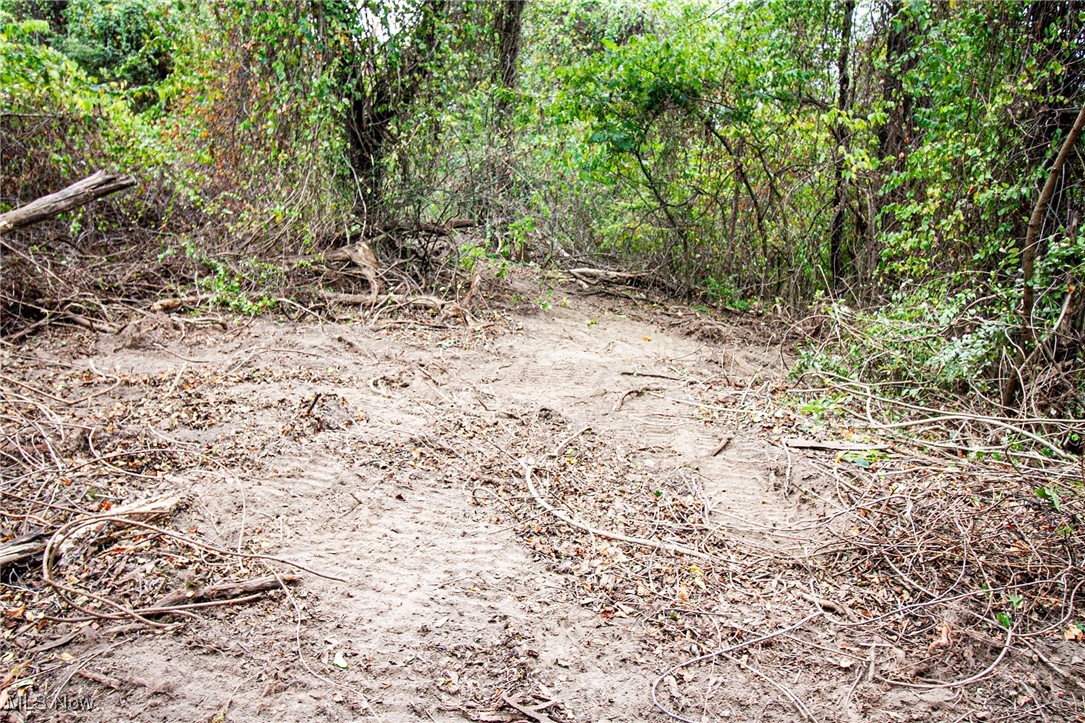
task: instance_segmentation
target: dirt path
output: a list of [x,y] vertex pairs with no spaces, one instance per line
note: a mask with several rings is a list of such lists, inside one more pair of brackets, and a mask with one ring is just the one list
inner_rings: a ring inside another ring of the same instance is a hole
[[[764,522],[770,454],[757,442],[737,440],[715,457],[710,456],[724,438],[693,405],[661,398],[687,399],[686,386],[712,378],[740,384],[772,361],[765,352],[701,342],[640,318],[630,306],[574,297],[479,331],[414,329],[393,325],[379,332],[360,324],[290,325],[259,319],[240,331],[190,330],[184,338],[150,321],[118,338],[103,338],[91,354],[72,353],[71,364],[131,380],[174,380],[165,397],[130,386],[117,398],[149,412],[152,433],[182,448],[209,445],[237,466],[210,465],[169,478],[192,502],[177,527],[198,530],[222,547],[267,551],[344,579],[340,582],[305,576],[289,600],[275,599],[217,614],[181,633],[81,640],[67,649],[77,662],[64,696],[90,695],[94,710],[75,716],[86,720],[209,720],[225,710],[227,720],[350,720],[367,715],[384,720],[510,720],[515,711],[500,696],[520,694],[524,705],[556,701],[547,711],[556,720],[657,720],[647,689],[665,657],[634,617],[605,615],[568,569],[533,553],[516,519],[480,483],[471,459],[509,457],[536,438],[548,447],[571,429],[587,428],[647,474],[699,466],[711,506]],[[467,438],[476,449],[455,449]],[[459,441],[446,434],[451,419]]]
[[[119,497],[177,491],[189,501],[172,526],[226,549],[275,555],[340,580],[300,573],[300,584],[249,604],[201,611],[201,621],[162,633],[114,634],[109,625],[56,626],[56,637],[80,631],[50,652],[55,664],[47,718],[112,721],[343,721],[369,717],[386,721],[664,721],[649,693],[654,680],[672,666],[728,644],[795,623],[814,610],[806,593],[780,577],[790,555],[804,580],[805,521],[821,513],[816,478],[799,460],[754,434],[775,421],[748,418],[741,403],[783,371],[777,351],[748,344],[706,341],[685,334],[688,318],[558,290],[545,311],[497,316],[476,330],[404,323],[289,324],[259,319],[232,330],[186,325],[183,335],[160,316],[88,347],[56,339],[35,349],[85,371],[101,395],[90,450],[101,454],[108,440],[185,451],[200,463],[122,483],[112,490]],[[699,711],[704,720],[793,720],[804,710],[819,721],[937,719],[951,692],[856,693],[868,654],[824,630],[757,655],[786,686],[769,680],[745,658],[710,660],[708,667],[676,670],[658,683],[659,701],[673,710]],[[118,567],[114,576],[156,589],[175,589],[178,583],[154,561]],[[178,552],[171,564],[184,569],[184,584],[197,591],[215,568],[198,554]],[[267,575],[266,564],[250,559],[233,573],[239,578]],[[544,502],[576,522],[566,526],[544,510]],[[61,712],[66,701],[92,710]],[[611,533],[651,543],[618,542]],[[660,546],[692,551],[677,556]]]
[[[6,700],[0,721],[454,721],[563,723],[609,721],[981,721],[994,710],[1077,710],[1071,673],[1082,666],[1073,643],[1045,640],[1045,659],[1005,654],[996,638],[970,631],[952,640],[964,614],[950,605],[898,646],[893,609],[909,598],[887,578],[849,573],[865,561],[841,542],[866,520],[863,510],[848,510],[841,486],[860,484],[876,504],[885,481],[829,451],[817,461],[779,443],[788,434],[818,435],[817,423],[760,400],[782,379],[782,362],[763,330],[737,329],[683,310],[580,294],[526,277],[519,280],[521,308],[488,313],[471,329],[418,318],[369,318],[324,325],[259,319],[226,327],[191,318],[151,316],[116,335],[50,334],[2,358],[6,397],[41,413],[32,423],[55,425],[52,444],[9,446],[67,471],[4,481],[38,508],[84,516],[160,495],[180,495],[185,503],[162,524],[219,552],[132,529],[95,529],[86,542],[67,545],[52,574],[72,595],[62,606],[32,566],[23,580],[9,567],[0,586]],[[156,632],[92,599],[94,591],[123,606],[145,607],[166,596],[290,571],[299,581],[236,606],[200,608]],[[75,620],[40,625],[40,610]],[[87,604],[98,610],[94,623],[74,616]]]

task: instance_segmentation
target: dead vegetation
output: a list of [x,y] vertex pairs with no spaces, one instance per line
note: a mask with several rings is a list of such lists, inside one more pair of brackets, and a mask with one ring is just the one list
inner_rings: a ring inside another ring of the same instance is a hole
[[[1056,419],[1021,420],[903,406],[868,386],[829,377],[787,380],[776,375],[696,366],[699,360],[610,371],[619,384],[584,424],[545,400],[532,406],[475,392],[468,407],[444,387],[461,370],[402,364],[363,379],[315,366],[325,353],[263,343],[241,342],[244,322],[205,310],[203,317],[165,315],[199,300],[152,312],[104,341],[115,350],[165,352],[171,365],[135,374],[96,371],[89,349],[98,341],[86,328],[49,346],[7,346],[0,381],[3,404],[2,603],[5,619],[4,697],[32,695],[58,670],[46,657],[93,630],[112,638],[199,624],[223,608],[255,603],[292,584],[336,573],[270,554],[273,546],[242,504],[236,543],[225,546],[186,488],[195,474],[244,490],[245,478],[280,453],[281,440],[326,439],[329,445],[398,470],[435,469],[483,514],[566,580],[563,594],[601,621],[621,622],[656,665],[649,698],[671,720],[717,720],[754,710],[763,720],[848,720],[848,716],[906,720],[1072,719],[1081,701],[1081,462],[1051,440]],[[756,441],[775,459],[766,470],[768,509],[745,509],[710,499],[708,473],[651,441],[605,429],[604,420],[625,419],[637,431],[645,405],[660,405],[708,459],[723,464]],[[507,334],[518,321],[498,311],[493,277],[473,305],[491,304],[486,323],[448,317],[443,306],[400,302],[332,310],[428,350],[441,338],[470,346]],[[518,661],[455,706],[473,720],[578,720],[567,702],[546,695],[530,665]],[[412,377],[436,390],[419,398],[429,430],[406,445],[363,436],[364,425],[352,403],[325,389],[355,387],[389,402],[415,394]],[[644,321],[697,333],[694,312],[642,306]],[[290,400],[252,391],[270,380],[317,385]],[[340,333],[345,352],[363,359],[373,353],[365,344]],[[810,404],[825,397],[835,400],[827,414],[810,413]],[[58,342],[82,347],[61,355]],[[723,323],[705,319],[716,336]],[[320,676],[336,671],[329,657]],[[646,468],[645,454],[663,461]]]

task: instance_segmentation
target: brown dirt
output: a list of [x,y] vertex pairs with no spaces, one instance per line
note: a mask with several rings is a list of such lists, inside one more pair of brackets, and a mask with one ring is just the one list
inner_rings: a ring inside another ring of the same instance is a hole
[[[650,700],[650,685],[666,669],[696,655],[793,624],[816,609],[768,564],[715,564],[590,535],[559,523],[543,511],[524,484],[523,464],[534,464],[541,497],[597,527],[692,546],[690,535],[669,532],[668,521],[695,507],[701,526],[717,526],[729,549],[762,550],[766,559],[799,555],[814,537],[799,530],[825,508],[817,497],[826,482],[769,440],[774,419],[690,404],[697,394],[740,403],[783,373],[780,351],[745,341],[751,334],[715,323],[710,341],[687,333],[692,315],[564,290],[527,286],[523,296],[544,298],[551,308],[487,318],[480,330],[393,323],[298,324],[259,319],[224,330],[205,326],[178,331],[165,317],[152,317],[117,336],[49,336],[23,352],[127,381],[95,402],[123,410],[104,431],[115,438],[155,439],[204,460],[154,475],[147,488],[180,492],[189,502],[171,525],[221,547],[273,554],[340,578],[342,582],[301,574],[301,584],[247,605],[210,609],[177,630],[113,634],[108,624],[53,626],[49,636],[81,632],[46,654],[48,702],[29,718],[96,721],[344,721],[370,717],[386,721],[664,721]],[[851,647],[841,635],[815,623],[787,638],[677,671],[659,685],[660,702],[706,720],[798,720],[798,708],[777,685],[799,698],[817,721],[949,720],[955,691],[890,691],[863,674],[877,649]],[[268,574],[265,564],[249,560],[234,570],[239,579]],[[502,695],[526,705],[555,701],[535,717],[509,706]],[[201,562],[189,553],[187,574],[200,582]],[[636,522],[646,509],[656,510],[654,523]]]

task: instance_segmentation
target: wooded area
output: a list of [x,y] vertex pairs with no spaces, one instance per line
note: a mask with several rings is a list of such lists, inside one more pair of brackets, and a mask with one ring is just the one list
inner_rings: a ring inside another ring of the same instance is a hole
[[[86,212],[50,229],[85,246],[122,230],[135,263],[165,237],[168,263],[149,262],[165,284],[188,264],[238,292],[235,306],[274,306],[293,292],[298,259],[362,238],[382,257],[412,259],[424,280],[439,266],[591,260],[594,267],[650,275],[666,293],[724,309],[823,310],[850,330],[837,352],[808,362],[842,371],[875,353],[875,374],[988,395],[1006,413],[1082,415],[1077,362],[1085,320],[1079,287],[1081,152],[1073,129],[1082,105],[1081,8],[1077,1],[970,3],[875,1],[750,2],[723,9],[693,1],[659,8],[637,3],[426,2],[358,8],[347,2],[204,5],[153,1],[46,3],[12,0],[5,4],[2,204],[12,210],[69,184],[71,176],[108,166],[141,179],[140,197]],[[74,290],[45,290],[16,272],[6,285],[4,330],[16,333]],[[449,221],[468,221],[478,232],[442,244],[424,228],[455,228]],[[23,256],[10,267],[58,262]],[[930,330],[923,343],[911,342],[913,325]],[[252,263],[277,265],[254,276]],[[875,350],[868,332],[884,336]]]
[[[166,318],[184,335],[216,314],[328,322],[363,318],[374,328],[400,312],[426,313],[423,328],[481,333],[499,321],[483,302],[504,296],[543,314],[569,300],[512,289],[509,279],[525,269],[584,294],[664,311],[681,304],[674,326],[705,340],[741,324],[788,363],[788,386],[750,377],[736,405],[774,403],[788,411],[756,417],[786,457],[784,495],[793,494],[792,453],[838,452],[836,459],[869,471],[908,445],[917,457],[869,483],[837,476],[836,499],[862,499],[863,519],[848,518],[848,553],[833,547],[833,563],[869,576],[856,589],[892,579],[898,608],[942,605],[963,586],[1003,591],[1012,604],[971,597],[954,612],[923,618],[923,634],[966,624],[992,626],[997,666],[1017,639],[1049,632],[1085,640],[1078,590],[1085,411],[1085,141],[1085,0],[678,0],[407,0],[396,2],[337,0],[0,0],[0,340],[5,355],[66,325],[124,340],[146,318]],[[0,467],[12,481],[50,474],[78,425],[49,410],[73,397],[0,377],[10,431],[0,449]],[[654,538],[656,527],[625,535],[545,501],[528,468],[521,493],[561,523],[595,537],[709,561],[719,552]],[[24,527],[0,527],[0,566],[26,563],[69,532],[61,519],[23,529],[42,509],[0,510]],[[224,580],[202,589],[201,601],[257,596],[276,585],[265,575],[247,583]],[[855,619],[889,617],[889,610],[809,593],[822,609]],[[122,609],[159,619],[186,600],[185,589]],[[664,390],[656,385],[624,389],[609,411]],[[396,381],[375,377],[363,383],[383,399]],[[314,420],[320,392],[289,421]],[[706,418],[731,411],[707,401],[696,409]],[[531,718],[526,702],[511,696],[505,703]],[[735,437],[730,433],[709,457],[717,460]],[[184,388],[182,368],[165,396]],[[652,381],[681,379],[657,369]],[[1068,681],[1078,674],[1047,665]]]

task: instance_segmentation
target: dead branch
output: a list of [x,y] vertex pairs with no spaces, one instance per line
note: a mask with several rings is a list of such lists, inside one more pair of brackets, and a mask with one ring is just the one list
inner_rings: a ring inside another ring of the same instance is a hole
[[814,449],[840,451],[877,451],[890,449],[889,445],[854,443],[842,441],[824,441],[806,440],[798,438],[789,438],[785,437],[780,440],[785,446],[795,449]]
[[620,272],[602,269],[582,268],[576,268],[574,269],[569,269],[568,273],[575,278],[587,284],[595,284],[604,283],[619,284],[638,279],[646,278],[650,275],[646,272]]
[[376,303],[381,286],[378,279],[379,263],[374,253],[365,241],[359,241],[355,243],[327,252],[324,256],[325,262],[348,261],[353,263],[360,268],[370,287],[370,296],[364,303],[371,305]]
[[46,532],[37,532],[0,544],[0,569],[13,564],[38,556],[45,548]]
[[645,386],[628,390],[619,398],[612,410],[612,411],[616,412],[621,410],[627,398],[631,396],[644,394],[645,393],[655,391],[665,391],[664,387],[652,385],[654,386]]
[[[1036,202],[1029,220],[1022,251],[1022,264],[1023,284],[1020,321],[1020,344],[1037,343],[1032,319],[1035,302],[1035,291],[1032,286],[1033,282],[1039,237],[1044,218],[1063,168],[1073,146],[1085,127],[1085,105],[1083,105],[1054,162],[1049,170],[1048,176]],[[1012,406],[1021,385],[1021,379],[1015,374],[1010,374],[1004,382],[1001,392],[1002,406],[1008,408]],[[1015,352],[1016,366],[1028,375],[1029,369],[1022,369],[1026,357],[1022,346]]]
[[734,439],[733,435],[723,438],[719,444],[712,452],[709,456],[711,457],[715,457],[717,456],[728,448]]
[[187,306],[194,306],[200,302],[199,297],[183,297],[179,298],[173,298],[161,299],[153,303],[148,309],[152,312],[174,311]]
[[282,583],[291,584],[296,583],[300,578],[295,575],[282,575],[278,578],[270,575],[246,581],[222,583],[171,592],[157,601],[152,607],[164,611],[179,606],[207,601],[229,601],[280,588]]
[[0,235],[56,216],[67,211],[80,207],[99,198],[135,186],[136,180],[127,175],[119,174],[108,174],[102,170],[56,193],[39,198],[19,208],[0,215]]
[[355,305],[372,305],[378,303],[388,303],[394,308],[409,307],[431,309],[438,312],[441,318],[458,317],[468,325],[472,326],[478,322],[475,316],[467,309],[458,302],[440,299],[434,296],[420,296],[408,297],[390,292],[382,297],[374,297],[370,295],[352,294],[323,290],[319,290],[320,295],[330,301]]
[[67,312],[61,316],[57,317],[56,321],[68,321],[79,327],[87,329],[91,331],[109,334],[114,334],[119,333],[120,328],[115,325],[92,319],[79,315]]
[[[82,544],[83,540],[99,533],[106,527],[110,518],[129,518],[145,520],[152,520],[166,516],[178,507],[182,501],[182,497],[175,495],[165,495],[144,500],[141,500],[114,508],[107,513],[86,518],[80,527],[64,537],[61,545],[57,547],[58,554],[62,557],[69,554],[74,547]],[[100,518],[102,522],[95,524],[95,518]]]
[[536,705],[531,705],[523,701],[518,695],[510,697],[507,693],[501,693],[501,700],[507,705],[538,723],[556,723],[555,719],[543,712],[548,708],[558,704],[558,701],[547,699]]

